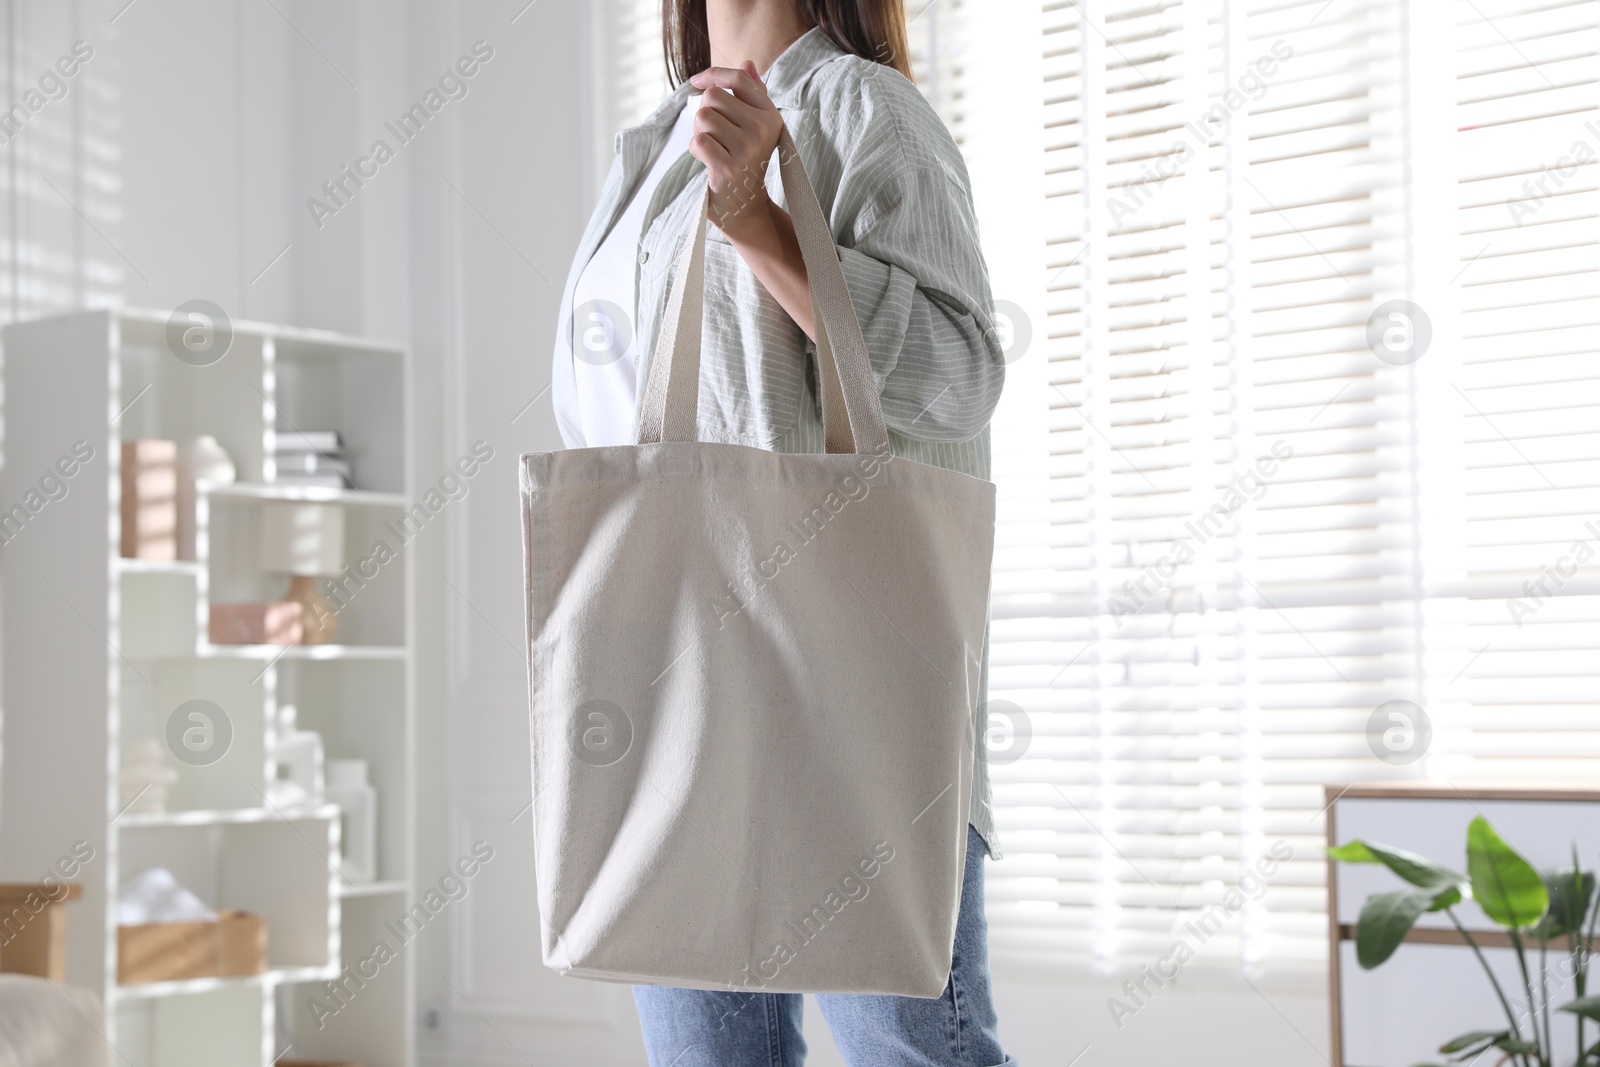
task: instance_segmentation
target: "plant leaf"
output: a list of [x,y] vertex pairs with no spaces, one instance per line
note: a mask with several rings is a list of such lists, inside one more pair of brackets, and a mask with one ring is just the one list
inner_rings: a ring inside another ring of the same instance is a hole
[[1431,890],[1416,888],[1371,895],[1364,904],[1357,923],[1356,938],[1357,958],[1361,968],[1370,970],[1382,964],[1394,953],[1421,914],[1428,909],[1435,896]]
[[1581,871],[1571,866],[1547,869],[1542,873],[1549,899],[1549,911],[1533,930],[1533,936],[1543,940],[1555,939],[1581,928],[1595,890],[1596,882],[1594,872]]
[[1591,996],[1578,999],[1561,1006],[1558,1010],[1579,1015],[1592,1020],[1600,1021],[1600,996]]
[[1467,877],[1418,854],[1384,845],[1360,840],[1355,840],[1341,846],[1327,850],[1334,859],[1346,862],[1382,864],[1410,884],[1426,888],[1435,888],[1447,885],[1467,885]]
[[1449,1054],[1457,1053],[1474,1046],[1481,1046],[1474,1050],[1479,1051],[1510,1035],[1510,1031],[1486,1031],[1478,1030],[1463,1034],[1440,1046],[1438,1052]]
[[1359,863],[1375,863],[1379,862],[1365,843],[1359,840],[1354,840],[1341,846],[1331,847],[1326,850],[1328,855],[1334,859],[1344,862]]
[[1463,898],[1461,888],[1457,886],[1449,886],[1439,892],[1427,910],[1431,912],[1440,911],[1460,903]]
[[1507,1037],[1493,1043],[1495,1047],[1512,1054],[1531,1052],[1536,1052],[1540,1049],[1537,1043],[1526,1039],[1514,1039]]
[[1468,880],[1466,876],[1417,854],[1377,844],[1367,843],[1367,847],[1379,861],[1404,880],[1419,887],[1436,888],[1448,885],[1466,885]]
[[1481,815],[1474,818],[1468,828],[1468,869],[1473,895],[1487,916],[1499,925],[1514,929],[1533,926],[1543,917],[1549,907],[1549,896],[1544,882],[1536,870],[1505,841]]

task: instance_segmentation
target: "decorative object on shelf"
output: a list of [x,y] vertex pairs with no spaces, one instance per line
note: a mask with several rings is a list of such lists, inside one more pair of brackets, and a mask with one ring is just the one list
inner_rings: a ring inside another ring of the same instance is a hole
[[121,462],[121,555],[127,558],[170,560],[177,558],[177,499],[176,442],[154,438],[122,441]]
[[267,792],[268,799],[275,805],[320,803],[325,797],[324,746],[319,733],[299,729],[297,725],[297,707],[286,702],[278,707],[270,756],[273,773]]
[[358,759],[337,759],[327,761],[326,801],[339,805],[341,812],[341,854],[339,868],[343,877],[353,883],[371,882],[376,876],[376,792],[369,782],[367,761]]
[[[1600,911],[1594,909],[1596,874],[1581,867],[1576,843],[1572,848],[1572,864],[1539,871],[1513,849],[1481,814],[1473,818],[1466,833],[1466,873],[1460,873],[1414,853],[1359,839],[1327,851],[1335,861],[1383,865],[1412,887],[1371,895],[1363,905],[1356,928],[1357,960],[1363,969],[1372,970],[1389,959],[1424,912],[1444,912],[1480,962],[1506,1016],[1503,1030],[1496,1021],[1448,1041],[1438,1049],[1461,1063],[1498,1049],[1502,1062],[1553,1067],[1555,1056],[1545,956],[1552,942],[1570,956],[1567,973],[1573,978],[1578,999],[1556,1008],[1573,1016],[1577,1032],[1578,1067],[1600,1061],[1600,1048],[1588,1046],[1584,1034],[1586,1020],[1600,1021],[1600,997],[1587,996],[1587,980]],[[1493,923],[1508,930],[1525,988],[1507,992],[1453,908],[1470,898]],[[1530,967],[1524,941],[1540,945],[1539,965]],[[1541,975],[1542,991],[1537,993],[1529,972]],[[1526,998],[1522,1005],[1513,1004],[1520,995]]]
[[315,581],[318,576],[337,576],[344,567],[344,511],[339,505],[284,502],[266,502],[262,507],[261,544],[261,566],[265,572],[290,575],[291,583],[286,599],[301,604],[303,609],[303,644],[321,644],[331,642],[337,634],[337,617],[332,605],[317,591]]
[[180,883],[169,869],[158,867],[148,869],[123,884],[117,892],[117,925],[136,925],[161,922],[196,921],[210,921],[216,919],[216,912]]
[[274,480],[279,483],[334,488],[353,487],[350,464],[343,456],[342,438],[336,430],[276,430],[271,433],[271,450],[274,462]]
[[266,930],[263,918],[248,912],[224,909],[208,920],[160,922],[118,925],[117,981],[125,985],[215,977],[239,977],[260,974],[266,970]]
[[128,747],[124,754],[119,777],[122,813],[162,813],[166,811],[168,789],[178,778],[177,771],[168,763],[163,745],[153,737],[137,741]]
[[202,435],[194,437],[184,455],[185,468],[192,479],[217,484],[233,484],[237,477],[237,468],[231,456],[214,435]]
[[252,645],[256,644],[297,645],[303,643],[305,606],[296,600],[282,602],[213,604],[209,606],[208,636],[211,643],[221,645]]
[[177,551],[178,559],[191,560],[196,559],[196,519],[197,483],[230,485],[237,479],[237,469],[232,457],[213,435],[198,435],[179,454],[177,464]]
[[262,918],[246,912],[213,909],[179,882],[168,869],[158,867],[146,870],[123,885],[117,892],[116,914],[118,929],[118,980],[121,985],[211,977],[236,977],[264,972],[266,933]]

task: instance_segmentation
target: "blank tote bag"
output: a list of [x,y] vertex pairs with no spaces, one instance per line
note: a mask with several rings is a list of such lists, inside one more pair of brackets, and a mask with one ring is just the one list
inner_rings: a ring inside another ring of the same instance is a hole
[[523,454],[521,468],[536,877],[544,963],[574,977],[711,989],[939,996],[948,978],[964,860],[979,677],[993,541],[993,484],[893,456],[861,332],[823,213],[786,130],[779,143],[781,177],[807,267],[816,319],[827,454],[788,454],[695,440],[706,221],[701,211],[678,265],[642,404],[637,445]]

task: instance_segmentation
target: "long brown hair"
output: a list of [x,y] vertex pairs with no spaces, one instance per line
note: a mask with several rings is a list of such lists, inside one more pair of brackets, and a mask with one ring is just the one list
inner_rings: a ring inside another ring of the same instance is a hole
[[[912,75],[907,35],[904,0],[794,0],[798,9],[810,24],[821,29],[842,51],[889,66],[910,79]],[[663,46],[671,85],[678,85],[711,66],[710,47],[705,0],[662,0]]]

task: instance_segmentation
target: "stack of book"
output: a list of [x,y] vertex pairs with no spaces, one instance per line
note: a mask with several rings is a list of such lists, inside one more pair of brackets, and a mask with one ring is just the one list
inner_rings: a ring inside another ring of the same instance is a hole
[[334,488],[353,488],[350,464],[342,455],[342,440],[337,430],[278,430],[272,432],[272,449],[278,483]]

